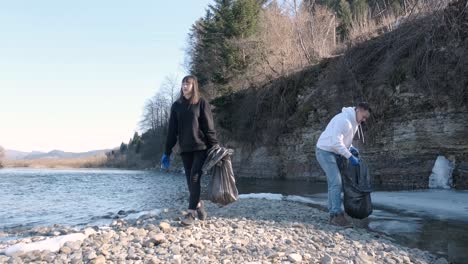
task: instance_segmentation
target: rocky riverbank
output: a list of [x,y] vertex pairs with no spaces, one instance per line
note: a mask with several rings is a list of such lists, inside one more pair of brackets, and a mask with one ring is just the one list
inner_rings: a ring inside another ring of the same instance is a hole
[[[392,242],[391,238],[362,228],[343,229],[329,225],[327,213],[296,202],[250,199],[242,199],[235,203],[222,208],[207,201],[206,205],[210,216],[208,220],[197,222],[194,226],[184,227],[180,225],[179,218],[185,206],[181,204],[169,209],[165,209],[158,215],[143,215],[135,220],[116,219],[109,228],[88,228],[76,235],[74,230],[61,227],[44,228],[42,235],[0,244],[0,263],[410,263],[448,263],[444,258],[439,258],[427,252],[416,249],[409,249]],[[19,251],[12,253],[12,245],[22,242],[49,241],[55,236],[55,241],[62,239],[61,244],[44,251],[34,250],[29,252]],[[65,242],[67,236],[76,240]]]

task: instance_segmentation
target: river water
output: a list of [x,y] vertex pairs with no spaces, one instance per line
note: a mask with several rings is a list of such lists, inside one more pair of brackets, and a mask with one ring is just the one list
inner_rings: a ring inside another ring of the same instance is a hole
[[[101,225],[109,224],[118,213],[123,211],[134,213],[170,208],[174,201],[183,202],[187,199],[187,190],[184,176],[151,171],[107,170],[1,169],[0,174],[0,241],[14,238],[31,228],[56,224],[68,226]],[[462,264],[468,257],[468,208],[444,211],[445,207],[449,208],[454,203],[463,203],[468,206],[468,192],[447,191],[409,192],[385,192],[381,190],[373,194],[373,198],[376,202],[373,213],[369,220],[369,228],[374,231],[384,233],[392,237],[396,242],[409,247],[417,247],[445,257],[450,261]],[[300,181],[288,181],[257,179],[240,179],[236,183],[241,194],[264,194],[257,196],[267,198],[270,194],[282,195],[283,199],[303,203],[326,211],[326,184]],[[431,203],[435,208],[431,214]],[[409,207],[412,200],[414,205]],[[203,182],[207,183],[206,177]]]

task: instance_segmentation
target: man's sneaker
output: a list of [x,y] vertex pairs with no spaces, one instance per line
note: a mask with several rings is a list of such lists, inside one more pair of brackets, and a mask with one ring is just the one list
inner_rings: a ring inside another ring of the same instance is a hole
[[195,218],[194,214],[193,214],[190,212],[188,212],[184,217],[181,222],[183,225],[187,226],[191,225],[195,222]]
[[336,215],[332,217],[331,216],[330,223],[333,225],[347,228],[352,227],[352,225],[345,217],[343,213]]
[[203,201],[200,200],[200,205],[196,210],[198,215],[198,219],[201,220],[205,220],[207,217],[207,213],[205,209]]

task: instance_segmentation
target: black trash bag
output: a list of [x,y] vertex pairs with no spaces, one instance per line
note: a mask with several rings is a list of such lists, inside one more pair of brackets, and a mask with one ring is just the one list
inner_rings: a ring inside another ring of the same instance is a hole
[[360,159],[360,166],[353,166],[346,158],[341,158],[340,170],[341,172],[343,186],[344,200],[343,202],[345,211],[351,218],[363,219],[369,216],[373,211],[371,199],[372,185],[371,187],[370,177],[367,164],[363,159]]
[[233,171],[230,157],[234,150],[220,147],[218,148],[209,150],[208,155],[202,170],[205,171],[211,170],[211,174],[212,176],[208,186],[208,199],[215,203],[225,205],[237,201],[238,197],[238,192]]
[[[233,202],[237,201],[238,197],[238,191],[236,187],[235,180],[232,170],[231,161],[230,159],[222,159],[217,165],[213,167],[213,171],[212,178],[209,184],[208,189],[208,199],[215,203],[226,205]],[[223,164],[228,163],[230,164]]]

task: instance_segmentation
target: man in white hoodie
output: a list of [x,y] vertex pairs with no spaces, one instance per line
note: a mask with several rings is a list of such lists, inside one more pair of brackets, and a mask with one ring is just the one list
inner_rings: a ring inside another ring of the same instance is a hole
[[342,112],[334,116],[320,136],[316,146],[316,158],[327,177],[328,191],[328,207],[330,215],[330,223],[336,225],[346,227],[350,227],[351,225],[344,216],[341,197],[342,187],[341,175],[338,167],[337,158],[342,156],[348,159],[352,165],[359,166],[359,159],[350,152],[358,152],[358,150],[351,145],[355,134],[360,124],[369,118],[371,110],[368,103],[361,102],[355,107],[343,107]]

